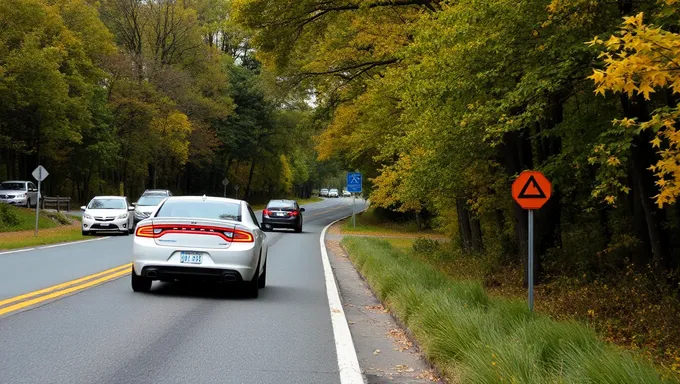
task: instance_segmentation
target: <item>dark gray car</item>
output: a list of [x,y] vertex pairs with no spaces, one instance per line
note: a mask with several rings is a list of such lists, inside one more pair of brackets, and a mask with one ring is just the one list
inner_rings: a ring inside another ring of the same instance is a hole
[[271,200],[263,211],[262,216],[262,228],[265,230],[272,230],[278,228],[285,228],[294,229],[296,233],[302,232],[303,219],[302,214],[306,209],[299,207],[297,201],[293,200]]

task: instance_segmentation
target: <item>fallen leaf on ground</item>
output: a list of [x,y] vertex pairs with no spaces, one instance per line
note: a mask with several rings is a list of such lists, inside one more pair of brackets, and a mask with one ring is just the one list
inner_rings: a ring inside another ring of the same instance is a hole
[[406,365],[405,365],[399,364],[401,365],[396,365],[395,367],[397,371],[397,372],[401,373],[408,372],[414,372],[414,369],[409,367]]
[[402,352],[412,348],[413,344],[409,339],[405,331],[399,328],[395,328],[388,331],[388,333],[395,341],[398,345],[398,348],[396,349]]
[[439,382],[439,379],[433,370],[423,370],[425,371],[421,371],[421,373],[415,378],[428,380],[434,382]]
[[386,309],[381,305],[371,305],[369,306],[365,306],[365,309],[375,311],[383,311]]
[[379,351],[381,350],[377,349],[372,353],[375,355],[379,354],[381,352]]

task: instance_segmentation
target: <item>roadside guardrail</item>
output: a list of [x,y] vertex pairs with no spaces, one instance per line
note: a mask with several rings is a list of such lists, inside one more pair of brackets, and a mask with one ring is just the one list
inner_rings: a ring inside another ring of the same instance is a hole
[[63,197],[57,196],[55,197],[43,197],[41,200],[41,209],[56,209],[58,212],[62,210],[71,211],[71,197]]

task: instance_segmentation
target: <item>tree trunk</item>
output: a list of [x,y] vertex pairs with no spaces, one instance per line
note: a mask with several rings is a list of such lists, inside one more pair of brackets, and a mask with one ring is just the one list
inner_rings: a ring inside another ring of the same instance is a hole
[[251,163],[246,189],[245,189],[243,197],[244,200],[248,198],[250,196],[250,192],[252,181],[253,176],[256,164],[256,159],[257,158],[253,157]]
[[472,230],[470,224],[470,220],[468,212],[466,206],[465,200],[460,198],[456,198],[456,202],[457,214],[459,226],[459,235],[460,233],[462,247],[464,251],[469,251],[472,247]]
[[479,253],[483,251],[483,240],[482,235],[481,224],[479,218],[473,215],[470,215],[471,238],[472,250],[475,252]]
[[[665,211],[656,207],[652,197],[658,194],[658,189],[655,184],[654,175],[648,170],[656,161],[656,154],[650,143],[650,132],[646,130],[641,132],[633,140],[631,152],[632,178],[638,198],[641,204],[646,222],[654,263],[654,269],[658,278],[665,280],[671,261],[671,253],[669,247],[669,237],[667,231],[664,227],[665,223]],[[640,123],[650,119],[645,100],[640,96],[632,101],[623,95],[621,100],[625,116],[631,118],[637,118]]]

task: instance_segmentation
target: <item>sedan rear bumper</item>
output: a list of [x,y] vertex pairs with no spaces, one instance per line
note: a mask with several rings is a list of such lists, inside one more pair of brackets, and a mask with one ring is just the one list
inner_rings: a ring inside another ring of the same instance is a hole
[[272,227],[281,228],[295,228],[299,226],[299,218],[295,217],[289,218],[262,218],[262,225],[268,225]]
[[239,283],[244,281],[241,274],[235,270],[215,268],[193,267],[167,266],[147,266],[142,268],[140,275],[155,280],[196,280],[214,282]]

